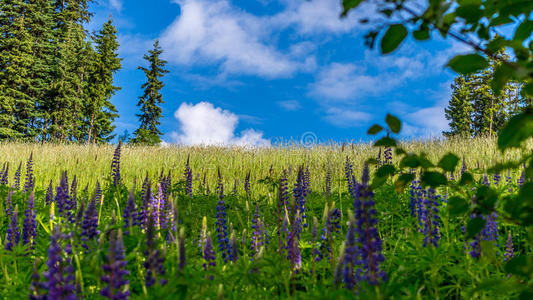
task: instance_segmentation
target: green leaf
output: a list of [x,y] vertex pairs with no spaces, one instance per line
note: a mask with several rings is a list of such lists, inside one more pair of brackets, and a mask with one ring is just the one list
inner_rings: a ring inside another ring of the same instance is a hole
[[456,9],[455,12],[457,16],[462,18],[469,23],[474,23],[480,20],[480,19],[483,15],[483,10],[480,9],[479,4],[473,3],[475,4],[465,3]]
[[469,204],[466,200],[461,197],[457,196],[453,196],[448,199],[448,206],[449,212],[451,216],[459,216],[463,215],[469,211]]
[[452,172],[454,171],[459,161],[459,158],[455,155],[449,152],[443,156],[440,161],[438,165],[445,171]]
[[431,187],[435,188],[442,185],[446,185],[447,181],[447,180],[446,176],[438,172],[431,171],[427,171],[422,174],[421,178],[421,182],[425,185],[429,185]]
[[522,90],[524,94],[525,93],[526,96],[533,97],[533,83],[527,83],[523,88]]
[[523,254],[513,258],[506,263],[504,267],[505,272],[527,278],[529,274],[528,274],[527,270],[528,264],[528,255],[524,254]]
[[418,155],[414,154],[408,154],[401,160],[400,165],[402,167],[416,168],[420,166],[420,160]]
[[385,120],[390,130],[394,133],[399,133],[401,129],[401,121],[396,117],[389,114],[388,113]]
[[382,166],[376,171],[375,175],[379,177],[387,177],[393,175],[394,175],[395,169],[395,167],[389,164],[387,164]]
[[372,190],[374,190],[382,186],[386,181],[388,177],[384,177],[374,176],[374,177],[370,186]]
[[342,2],[343,8],[343,12],[341,13],[341,17],[345,17],[350,10],[355,8],[363,1],[361,0],[343,0]]
[[486,224],[486,220],[481,217],[477,217],[469,220],[467,224],[466,230],[467,234],[467,239],[470,239],[477,235],[484,228]]
[[389,137],[383,137],[374,143],[374,146],[379,147],[377,146],[390,147],[394,147],[397,145],[395,140]]
[[483,185],[479,187],[478,187],[476,191],[476,202],[479,209],[485,214],[487,214],[493,211],[496,203],[498,199],[498,195],[494,190],[487,186]]
[[375,158],[370,158],[366,160],[365,163],[370,165],[374,165],[379,164],[379,161]]
[[476,54],[468,54],[464,55],[458,55],[453,58],[448,62],[448,66],[453,70],[461,74],[469,74],[484,69],[488,67],[488,63],[487,59],[480,55]]
[[533,31],[533,21],[531,20],[526,19],[518,26],[515,32],[515,34],[513,38],[514,41],[518,41],[520,42],[525,40],[529,38],[531,35]]
[[521,143],[527,139],[533,136],[533,109],[530,107],[523,112],[511,118],[505,127],[501,131],[498,137],[498,148],[503,151],[509,148],[516,148],[520,147]]
[[372,135],[374,135],[378,133],[382,130],[383,130],[383,127],[377,124],[372,125],[369,129],[368,128],[367,134]]
[[463,185],[462,186],[470,184],[474,181],[472,174],[468,172],[464,172],[461,177],[461,179],[459,183],[459,185]]
[[494,72],[493,78],[491,82],[491,87],[497,96],[510,79],[511,78],[514,71],[511,67],[505,64],[500,64],[502,65],[497,66],[495,71]]
[[416,40],[421,41],[422,41],[426,40],[430,38],[430,32],[428,28],[421,28],[421,29],[414,31],[413,32],[413,36]]
[[391,52],[398,48],[398,47],[402,42],[405,38],[407,36],[408,32],[404,25],[400,24],[394,24],[389,27],[385,33],[385,34],[381,40],[381,50],[382,54],[386,54]]
[[407,154],[407,152],[403,149],[399,147],[397,149],[396,147],[395,153],[396,155],[400,155]]
[[395,183],[395,189],[397,193],[402,193],[409,183],[413,181],[415,178],[415,174],[407,173],[399,176],[399,177]]

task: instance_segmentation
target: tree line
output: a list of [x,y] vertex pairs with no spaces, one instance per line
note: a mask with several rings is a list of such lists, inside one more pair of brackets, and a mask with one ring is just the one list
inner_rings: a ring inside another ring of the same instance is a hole
[[[524,95],[523,90],[523,84],[513,81],[506,82],[502,87],[499,93],[495,93],[492,87],[500,79],[498,73],[496,73],[501,62],[492,59],[488,67],[476,72],[457,76],[452,84],[452,92],[451,97],[445,111],[445,117],[449,121],[450,130],[442,134],[447,137],[456,136],[468,137],[485,136],[495,136],[505,125],[511,117],[523,111],[532,103],[532,99]],[[510,59],[508,55],[502,51],[496,54],[506,60]]]
[[[0,5],[0,140],[9,140],[106,143],[115,138],[113,121],[119,116],[116,108],[111,101],[111,97],[122,88],[114,85],[114,75],[122,68],[118,50],[117,30],[110,17],[97,32],[89,33],[85,28],[92,15],[88,8],[90,0],[1,0]],[[140,125],[132,141],[140,143],[159,143],[161,133],[157,128],[161,114],[160,104],[164,102],[160,91],[164,84],[159,80],[167,71],[163,68],[166,62],[159,58],[162,52],[156,40],[154,47],[145,57],[149,68],[139,67],[145,73],[147,80],[143,86],[144,92],[138,103],[141,110],[139,117]]]

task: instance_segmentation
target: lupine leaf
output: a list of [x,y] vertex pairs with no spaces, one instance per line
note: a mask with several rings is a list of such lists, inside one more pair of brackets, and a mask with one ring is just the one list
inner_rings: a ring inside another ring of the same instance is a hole
[[520,147],[521,143],[527,139],[533,136],[533,109],[529,107],[526,111],[519,114],[511,118],[507,124],[501,131],[498,137],[498,146],[501,151],[510,148]]
[[458,162],[459,162],[459,158],[455,155],[449,152],[442,157],[438,165],[445,171],[452,172],[454,171],[456,167]]
[[448,206],[449,212],[451,216],[458,216],[463,215],[468,212],[469,208],[469,205],[467,201],[461,197],[457,196],[453,196],[448,199]]
[[409,183],[413,181],[415,177],[415,174],[407,173],[399,176],[395,183],[395,188],[397,193],[402,193]]
[[372,125],[369,129],[368,128],[367,134],[372,135],[374,135],[378,133],[382,130],[383,130],[383,127],[377,124]]
[[394,133],[399,133],[401,129],[401,121],[396,117],[389,114],[388,113],[385,120],[390,130]]
[[421,182],[425,185],[429,185],[431,187],[435,188],[442,185],[445,185],[447,182],[446,176],[441,173],[433,171],[427,171],[422,174],[421,178]]
[[487,59],[480,55],[476,54],[468,54],[464,55],[458,55],[453,58],[448,62],[448,66],[453,70],[461,74],[469,74],[484,69],[488,67],[488,63]]
[[390,147],[394,147],[397,145],[395,140],[389,137],[383,137],[374,143],[374,146],[379,147],[377,146]]
[[486,224],[486,220],[480,217],[476,217],[469,220],[466,227],[467,239],[470,239],[477,235],[484,228]]

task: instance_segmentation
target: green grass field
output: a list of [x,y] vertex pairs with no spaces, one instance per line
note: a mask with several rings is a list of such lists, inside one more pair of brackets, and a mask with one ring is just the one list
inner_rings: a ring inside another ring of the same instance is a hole
[[[473,239],[465,240],[464,227],[471,216],[449,214],[447,199],[453,196],[452,189],[439,188],[435,192],[439,197],[421,196],[421,202],[414,204],[411,192],[425,191],[408,188],[398,195],[391,181],[374,191],[377,232],[384,258],[379,267],[387,276],[370,285],[363,275],[371,268],[355,263],[351,272],[343,270],[349,247],[350,216],[357,215],[353,194],[349,194],[345,166],[347,159],[353,166],[354,178],[360,182],[364,161],[378,155],[379,150],[367,144],[247,149],[208,147],[122,147],[120,161],[120,184],[114,187],[111,175],[114,146],[30,144],[2,143],[0,147],[0,163],[9,163],[8,184],[0,187],[2,219],[0,230],[2,238],[0,261],[0,294],[8,300],[49,294],[60,286],[62,294],[87,299],[98,299],[107,284],[103,277],[118,278],[104,266],[116,260],[124,260],[125,281],[111,293],[128,293],[131,299],[177,299],[236,298],[257,299],[287,298],[298,299],[347,299],[355,297],[363,299],[440,299],[447,298],[512,299],[517,297],[522,281],[505,273],[504,264],[508,235],[512,240],[514,253],[531,253],[525,228],[507,221],[502,213],[506,197],[515,197],[521,170],[501,174],[501,181],[496,184],[491,173],[487,174],[490,184],[499,194],[495,221],[497,233],[490,238],[479,237],[477,246],[482,254],[477,258],[470,255]],[[462,157],[477,182],[471,186],[480,186],[485,168],[496,163],[517,159],[520,154],[518,150],[509,152],[504,157],[496,150],[495,141],[488,139],[404,142],[402,146],[409,152],[424,153],[434,162],[450,150]],[[26,162],[31,153],[34,159],[36,236],[28,244],[23,243],[30,192],[16,191],[8,197],[18,165],[22,162],[20,186],[25,184]],[[221,249],[225,244],[218,239],[217,205],[222,205],[218,193],[221,182],[224,188],[225,225],[230,249],[239,255],[235,261],[224,261]],[[50,285],[51,236],[55,226],[67,235],[58,238],[60,260],[52,265],[59,266],[58,285]],[[139,225],[127,226],[124,211],[128,205],[128,191],[135,186],[136,213],[146,210],[150,217]],[[61,203],[60,178],[67,170],[70,200],[73,192],[72,178],[77,177],[76,203],[73,208]],[[431,228],[438,227],[438,247],[423,242],[426,234],[421,214],[435,221]],[[299,166],[310,171],[305,197],[295,199]],[[280,203],[277,185],[284,173],[287,177],[289,198]],[[205,259],[206,236],[212,239],[216,266],[211,266]],[[188,157],[192,174],[192,196],[186,195],[184,171]],[[13,213],[8,213],[10,205],[16,212],[20,241],[7,249],[13,239]],[[170,174],[171,186],[158,193],[161,172]],[[146,175],[151,179],[152,197],[140,188]],[[114,258],[115,249],[118,240],[124,243],[124,258]],[[363,273],[350,289],[345,274],[357,275],[358,268]],[[45,198],[52,180],[54,200],[47,205]],[[296,246],[301,261],[295,264],[289,250]],[[97,180],[102,186],[102,198],[93,198]],[[86,230],[95,219],[98,232],[91,235]],[[331,173],[331,196],[327,197],[328,168]],[[249,172],[250,193],[245,192],[244,181]],[[298,231],[296,243],[289,243],[294,230]],[[149,283],[150,273],[156,280],[154,286]],[[186,257],[186,267],[180,267],[180,261]],[[180,229],[184,234],[183,240],[177,239]],[[453,175],[460,177],[460,164]],[[338,208],[339,218],[334,218],[334,208]],[[325,257],[317,261],[317,250]],[[356,242],[357,247],[363,248],[365,242]],[[206,184],[212,192],[206,196]],[[158,260],[161,266],[149,265]],[[393,166],[398,164],[393,153]],[[218,168],[223,179],[218,181]],[[299,207],[302,198],[305,209]],[[258,240],[263,244],[252,247]],[[185,246],[185,255],[179,251]]]

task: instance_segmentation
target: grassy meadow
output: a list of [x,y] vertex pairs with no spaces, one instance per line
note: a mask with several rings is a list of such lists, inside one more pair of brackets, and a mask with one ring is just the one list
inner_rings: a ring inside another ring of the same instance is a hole
[[[370,144],[318,145],[308,148],[295,146],[250,149],[211,147],[146,147],[122,145],[118,162],[114,145],[82,145],[2,143],[0,147],[0,164],[9,165],[7,185],[0,184],[1,212],[0,294],[7,299],[96,299],[105,297],[112,299],[352,299],[514,299],[521,280],[505,273],[504,262],[509,254],[509,236],[513,253],[531,253],[525,228],[506,221],[504,217],[487,217],[487,233],[482,232],[471,240],[465,240],[465,225],[470,216],[449,214],[447,200],[453,193],[451,189],[430,190],[413,183],[403,192],[397,193],[391,181],[371,192],[362,177],[364,160],[379,156],[383,161],[384,153]],[[403,141],[402,146],[408,152],[424,153],[434,162],[450,151],[461,157],[476,179],[472,186],[481,185],[486,168],[496,163],[518,159],[519,150],[506,152],[505,157],[497,150],[494,139],[481,138],[472,140]],[[514,196],[522,170],[502,173],[499,180],[487,173],[488,183],[502,195],[496,206],[500,212],[505,204],[503,196]],[[34,186],[25,192],[26,163],[32,154]],[[350,259],[350,253],[359,253],[354,248],[377,252],[365,263],[365,255]],[[22,162],[19,188],[15,187],[15,171]],[[363,239],[370,227],[375,227],[375,236],[370,240]],[[358,206],[359,199],[367,199],[366,206]],[[186,164],[189,158],[190,173],[187,179]],[[460,163],[453,176],[460,177]],[[391,164],[398,165],[393,152]],[[120,176],[114,185],[118,167]],[[370,178],[376,168],[371,166]]]

